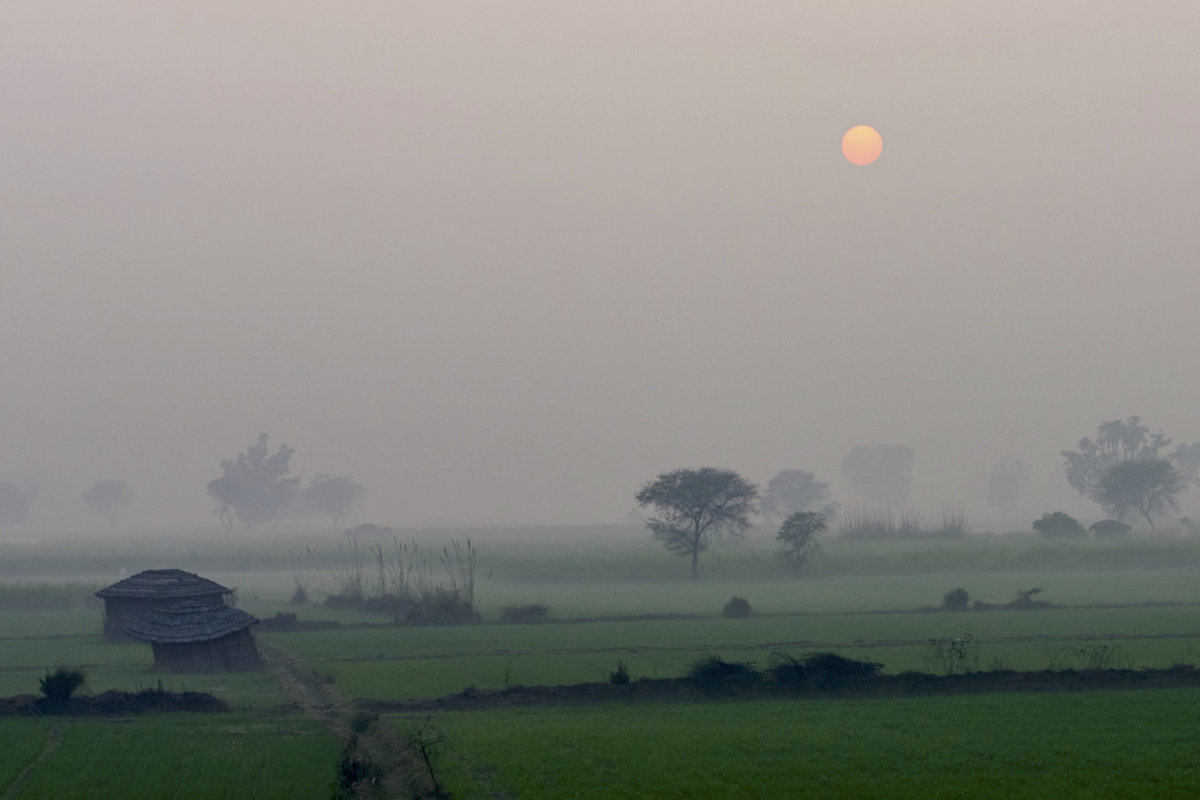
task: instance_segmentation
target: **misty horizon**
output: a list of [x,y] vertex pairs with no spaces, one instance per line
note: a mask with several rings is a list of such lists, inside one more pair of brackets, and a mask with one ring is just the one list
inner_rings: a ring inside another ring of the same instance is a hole
[[[1021,459],[1028,477],[1013,516],[1031,520],[1051,509],[1099,520],[1102,510],[1067,485],[1061,455],[1105,421],[1135,415],[1180,443],[1200,440],[1200,376],[1187,366],[1184,344],[1200,334],[1194,309],[1199,116],[1196,6],[1021,1],[991,8],[929,0],[903,5],[864,1],[825,7],[610,3],[427,6],[209,3],[202,7],[26,4],[10,10],[0,49],[7,112],[0,122],[0,308],[6,412],[0,420],[0,479],[37,490],[28,530],[106,526],[80,499],[101,478],[125,480],[134,493],[124,526],[216,525],[205,486],[261,433],[295,448],[291,475],[351,475],[368,489],[353,519],[405,527],[622,523],[641,484],[675,467],[727,467],[762,485],[783,468],[812,470],[844,505],[854,497],[839,467],[852,447],[894,442],[915,450],[910,504],[924,510],[960,504],[979,524],[1010,515],[987,506],[987,476],[998,458]],[[839,151],[842,133],[864,123],[883,134],[883,157],[866,168],[849,165]]]

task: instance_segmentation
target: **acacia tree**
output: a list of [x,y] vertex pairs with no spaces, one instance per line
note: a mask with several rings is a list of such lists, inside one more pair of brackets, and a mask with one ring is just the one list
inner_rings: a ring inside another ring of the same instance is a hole
[[301,502],[306,511],[327,516],[335,527],[340,526],[351,511],[354,505],[366,495],[366,487],[350,477],[340,477],[320,474],[313,478],[309,486],[301,490]]
[[758,487],[733,471],[706,467],[697,469],[680,469],[661,474],[654,480],[646,483],[634,496],[639,506],[653,508],[646,524],[653,538],[673,554],[691,557],[691,578],[696,581],[698,574],[698,558],[715,540],[740,538],[750,526],[750,516],[757,512]]
[[1164,513],[1169,510],[1179,511],[1177,497],[1187,486],[1186,479],[1168,459],[1127,461],[1117,464],[1100,480],[1096,493],[1096,499],[1109,514],[1121,520],[1132,509],[1139,511],[1150,525],[1154,529],[1153,515]]
[[219,503],[215,512],[226,529],[231,530],[235,518],[247,526],[270,522],[278,511],[287,505],[293,496],[300,478],[288,478],[290,456],[295,452],[284,443],[273,456],[269,454],[268,435],[264,433],[243,453],[235,459],[221,462],[222,476],[209,482],[206,490]]
[[1068,484],[1080,494],[1104,506],[1104,502],[1100,498],[1100,484],[1114,467],[1125,462],[1138,461],[1152,461],[1160,458],[1159,452],[1172,442],[1161,430],[1151,435],[1148,426],[1142,425],[1139,416],[1131,416],[1123,420],[1118,419],[1103,422],[1098,426],[1095,440],[1085,437],[1079,441],[1077,451],[1062,451]]
[[793,514],[803,511],[817,511],[827,519],[835,515],[840,507],[830,499],[829,487],[828,483],[818,480],[813,472],[797,469],[784,469],[771,478],[763,494],[761,505],[763,517],[772,523],[784,520]]
[[856,490],[871,501],[884,506],[896,506],[907,498],[915,454],[910,446],[896,444],[880,444],[871,446],[855,446],[842,461],[842,473]]
[[82,498],[88,510],[97,513],[104,514],[108,519],[111,525],[116,525],[119,508],[129,504],[132,500],[132,493],[129,487],[125,482],[113,479],[103,479],[93,483],[84,493]]

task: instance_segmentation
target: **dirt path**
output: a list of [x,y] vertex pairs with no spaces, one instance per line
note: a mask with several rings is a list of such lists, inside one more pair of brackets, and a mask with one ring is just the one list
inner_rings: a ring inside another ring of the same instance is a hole
[[[426,770],[418,766],[409,749],[390,725],[385,722],[373,721],[362,730],[355,732],[355,708],[337,689],[333,683],[304,665],[300,659],[280,646],[260,639],[258,644],[271,674],[304,713],[315,718],[345,743],[345,757],[369,768],[375,775],[357,787],[354,796],[376,800],[418,800],[438,798],[441,794],[436,792]],[[363,728],[364,719],[357,727]]]
[[56,752],[61,736],[61,722],[52,727],[48,734],[43,750],[31,763],[27,765],[0,796],[0,800],[13,800],[19,796],[24,785],[37,767]]

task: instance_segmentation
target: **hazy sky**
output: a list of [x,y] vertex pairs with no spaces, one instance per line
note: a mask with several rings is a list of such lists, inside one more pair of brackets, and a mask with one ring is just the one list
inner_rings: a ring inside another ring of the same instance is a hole
[[[1181,441],[1200,440],[1199,290],[1200,286],[1200,3],[1078,0],[787,2],[61,2],[6,2],[0,32],[0,356],[0,479],[36,487],[35,527],[85,524],[80,495],[98,477],[126,479],[136,495],[129,519],[144,524],[212,522],[205,483],[262,431],[294,447],[293,473],[354,475],[371,492],[357,518],[404,525],[622,521],[642,482],[676,466],[727,466],[763,483],[782,467],[810,468],[850,499],[838,466],[853,445],[898,442],[916,449],[913,501],[932,508],[945,501],[985,514],[985,476],[998,456],[1023,457],[1030,475],[1020,513],[1035,516],[1054,507],[1100,512],[1071,493],[1058,456],[1103,420],[1135,414]],[[884,135],[884,156],[871,167],[850,166],[839,153],[843,131],[867,123]]]

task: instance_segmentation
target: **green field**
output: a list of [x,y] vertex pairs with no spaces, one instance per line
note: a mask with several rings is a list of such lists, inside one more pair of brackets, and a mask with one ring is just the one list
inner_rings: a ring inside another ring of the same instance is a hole
[[[1200,663],[1200,541],[1176,534],[1111,543],[1048,543],[1026,536],[848,546],[831,543],[806,575],[788,575],[762,540],[706,555],[699,583],[687,581],[683,563],[653,549],[627,529],[587,529],[588,538],[562,538],[541,530],[500,532],[478,543],[477,603],[484,625],[410,628],[387,626],[387,617],[286,602],[300,579],[318,601],[337,576],[291,566],[298,547],[315,563],[347,553],[344,541],[324,535],[240,537],[222,533],[163,539],[137,534],[118,535],[111,556],[102,537],[73,549],[53,538],[45,549],[0,547],[35,579],[0,580],[0,696],[37,692],[37,679],[59,664],[86,666],[88,692],[152,688],[211,692],[235,708],[231,714],[100,719],[0,719],[0,792],[53,741],[55,747],[29,772],[19,797],[155,797],[238,797],[328,797],[341,744],[316,721],[284,705],[290,697],[268,672],[226,675],[161,674],[145,645],[100,642],[100,610],[86,598],[113,560],[139,568],[180,566],[237,588],[239,606],[263,618],[281,611],[350,625],[340,630],[258,633],[349,699],[404,700],[512,686],[603,682],[621,661],[634,679],[676,677],[707,655],[766,666],[774,653],[829,651],[882,664],[888,673],[945,670],[932,641],[970,637],[970,669],[1056,670],[1097,666],[1138,668]],[[458,797],[782,797],[1184,797],[1198,781],[1187,752],[1200,693],[1182,689],[1035,695],[630,704],[437,712],[427,721],[445,736],[437,771]],[[1036,586],[1053,610],[935,611],[945,593],[961,585],[973,599],[999,605]],[[546,603],[552,621],[536,625],[497,625],[502,607]],[[726,619],[718,612],[734,594],[748,599],[755,612],[749,619]],[[403,737],[427,716],[387,717]],[[438,532],[425,532],[427,545],[438,546]]]
[[[441,713],[435,721],[448,741],[438,768],[454,797],[623,798],[940,798],[1192,798],[1200,781],[1200,766],[1193,751],[1200,689],[1055,695],[952,697],[882,700],[793,700],[660,705],[520,709]],[[402,732],[416,724],[412,717],[396,717],[391,720]]]
[[0,751],[5,753],[0,765],[11,782],[12,772],[27,765],[43,750],[46,738],[55,730],[56,747],[32,769],[18,796],[62,800],[69,798],[247,798],[328,798],[340,747],[336,739],[312,720],[297,714],[279,717],[245,714],[191,715],[170,714],[108,719],[4,720],[0,728]]

